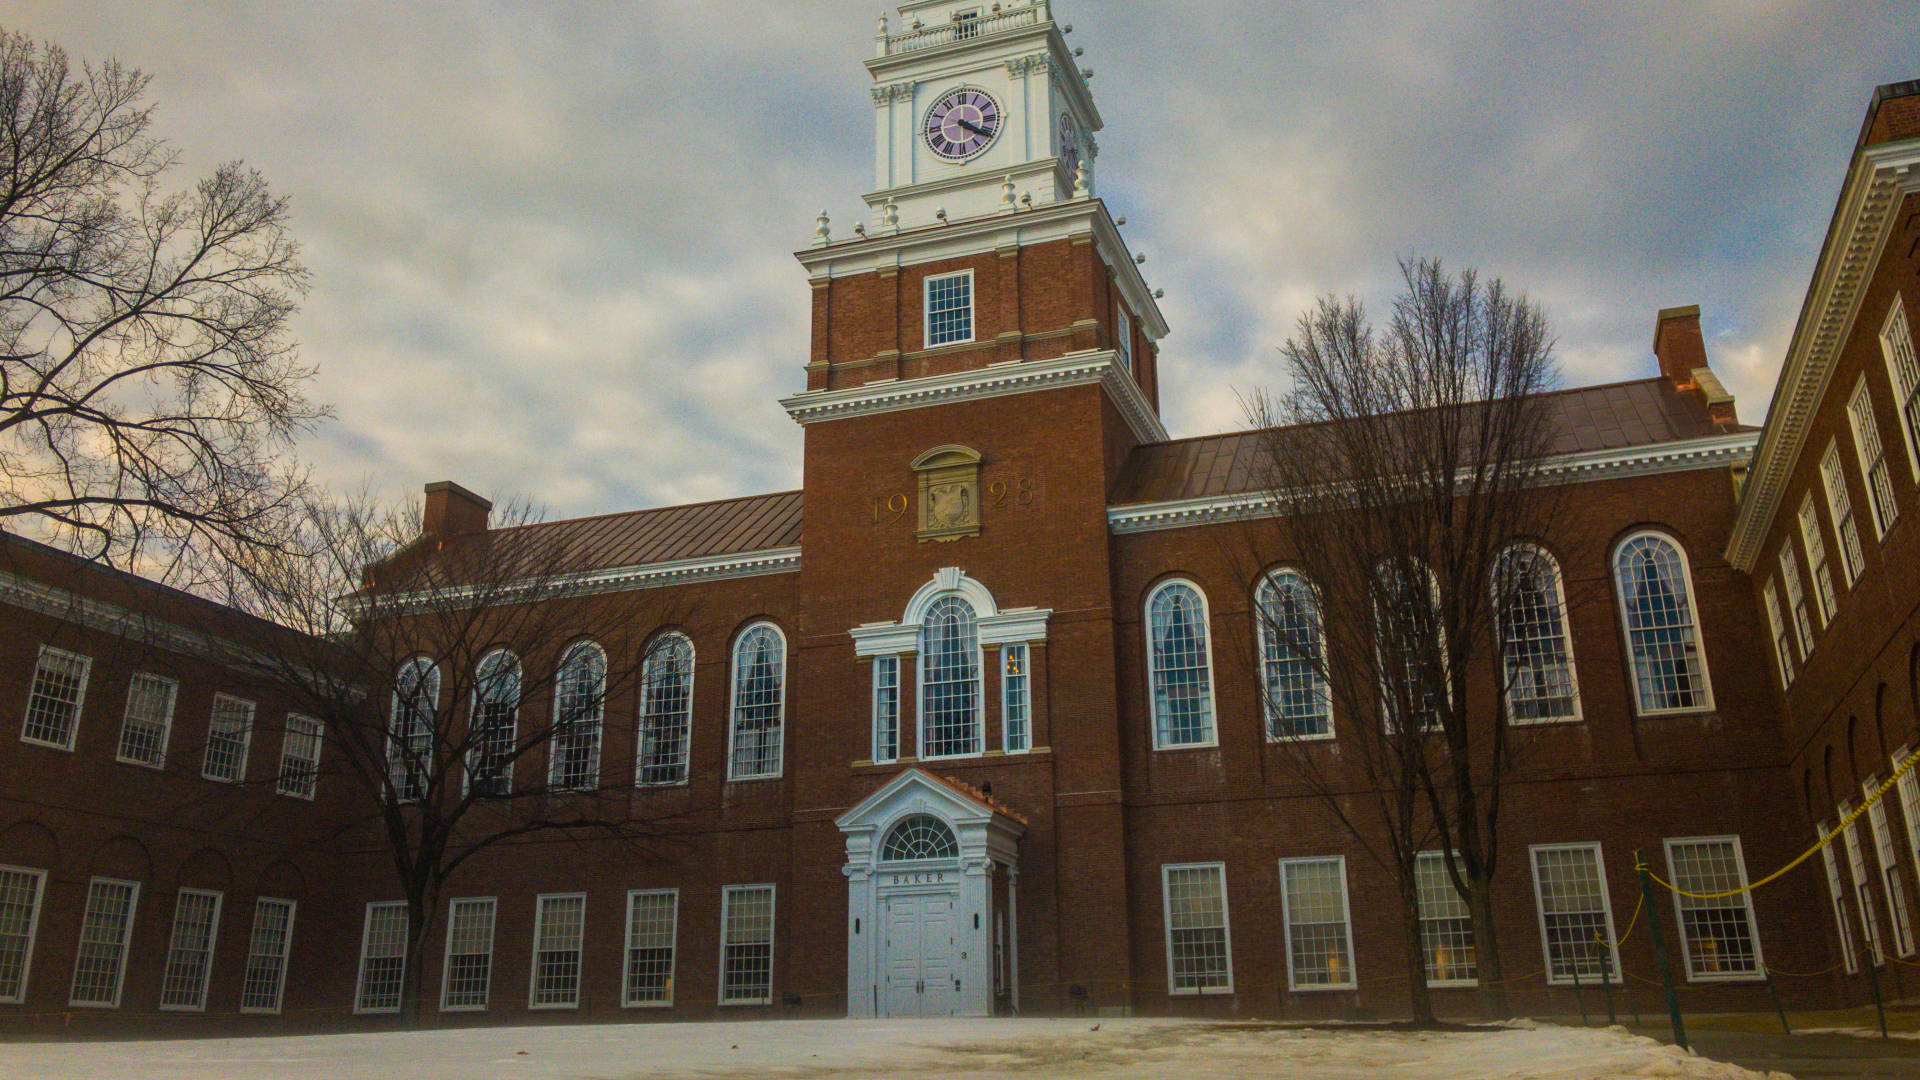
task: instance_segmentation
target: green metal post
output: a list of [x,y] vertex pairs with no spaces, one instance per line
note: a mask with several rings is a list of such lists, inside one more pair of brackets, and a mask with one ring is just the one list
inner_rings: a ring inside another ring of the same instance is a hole
[[1617,1017],[1613,996],[1611,962],[1611,949],[1598,933],[1592,946],[1597,952],[1603,992],[1607,1007],[1609,1027],[1617,1025]]
[[1878,1017],[1879,1025],[1883,1039],[1890,1039],[1887,1026],[1886,1015],[1878,978],[1876,958],[1870,958],[1867,967],[1871,993]]
[[1768,989],[1771,1000],[1785,1033],[1791,1035],[1792,1031],[1777,990],[1777,986],[1770,970],[1763,963],[1762,968],[1763,978]]
[[1657,960],[1675,1042],[1680,1048],[1690,1050],[1676,990],[1652,891],[1652,882],[1642,853],[1636,849],[1635,862],[1641,888],[1644,908]]

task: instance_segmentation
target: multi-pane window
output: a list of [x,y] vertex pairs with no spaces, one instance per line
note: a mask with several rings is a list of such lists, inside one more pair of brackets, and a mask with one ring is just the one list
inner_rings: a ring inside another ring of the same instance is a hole
[[219,892],[183,888],[178,892],[169,947],[164,966],[158,1006],[164,1010],[202,1010],[205,1006],[210,971],[223,897]]
[[118,1008],[124,977],[128,946],[132,931],[140,886],[137,882],[95,877],[90,880],[87,899],[82,917],[69,1005],[87,1007]]
[[1373,605],[1376,652],[1379,666],[1382,716],[1388,730],[1400,730],[1404,719],[1411,719],[1411,730],[1436,731],[1442,726],[1442,695],[1451,696],[1446,654],[1447,644],[1440,618],[1439,584],[1430,567],[1419,561],[1383,560],[1375,569]]
[[781,776],[784,714],[785,640],[772,624],[761,623],[746,630],[734,646],[728,780],[742,780]]
[[652,643],[642,665],[641,712],[636,779],[637,785],[672,785],[687,781],[695,656],[693,644],[684,633],[671,632]]
[[466,760],[468,789],[484,798],[503,798],[512,795],[513,769],[518,749],[518,715],[522,686],[522,672],[518,657],[500,648],[485,655],[476,667]]
[[1784,541],[1779,554],[1779,564],[1787,605],[1790,611],[1797,641],[1803,658],[1809,656],[1813,647],[1813,624],[1791,539]]
[[1781,610],[1775,581],[1769,577],[1764,583],[1762,591],[1771,637],[1783,687],[1790,686],[1795,677],[1794,659]]
[[277,790],[281,794],[308,800],[313,799],[316,793],[324,729],[320,720],[290,713],[286,720]]
[[673,1000],[678,892],[674,889],[660,890],[636,890],[628,893],[623,1006],[671,1006]]
[[391,1013],[400,1011],[404,986],[409,920],[407,905],[404,901],[370,902],[366,907],[359,971],[355,999],[355,1011],[362,1013]]
[[1283,568],[1264,575],[1255,593],[1255,615],[1262,683],[1263,709],[1268,739],[1324,738],[1332,735],[1331,701],[1325,676],[1326,652],[1318,594],[1300,573]]
[[257,900],[241,992],[240,1011],[244,1013],[276,1013],[281,1011],[296,904],[292,900],[262,897]]
[[[1832,846],[1829,842],[1821,847],[1829,894],[1839,936],[1844,968],[1850,974],[1858,972],[1858,963],[1847,908],[1846,891],[1839,872],[1837,859]],[[1817,826],[1817,840],[1825,837],[1830,829],[1828,823],[1824,821]]]
[[1905,310],[1903,297],[1896,294],[1880,333],[1880,340],[1896,405],[1916,482],[1920,482],[1920,358],[1916,357],[1915,342]]
[[[1690,981],[1721,981],[1762,978],[1764,974],[1761,953],[1749,893],[1742,891],[1748,883],[1737,837],[1672,839],[1666,841],[1666,853],[1674,887],[1697,896],[1675,895],[1676,916]],[[1729,896],[1712,896],[1723,892],[1735,892]]]
[[1823,488],[1836,534],[1839,539],[1840,560],[1845,586],[1850,588],[1857,582],[1864,569],[1864,555],[1857,525],[1853,515],[1850,496],[1842,469],[1837,441],[1830,442],[1821,460],[1820,468]]
[[1619,984],[1621,977],[1602,855],[1598,844],[1539,845],[1530,849],[1534,883],[1548,984],[1557,985],[1598,982],[1604,977]]
[[1545,550],[1529,545],[1513,545],[1499,554],[1494,583],[1501,635],[1501,650],[1509,712],[1515,723],[1579,719],[1580,712],[1561,573],[1557,561]]
[[953,830],[942,820],[930,814],[916,813],[905,817],[888,832],[881,846],[881,862],[901,862],[957,858],[959,853],[958,842]]
[[900,661],[899,656],[879,656],[874,658],[872,666],[873,701],[872,706],[872,760],[877,763],[889,763],[897,760],[899,751]]
[[1130,374],[1135,374],[1134,370],[1132,321],[1124,305],[1116,305],[1116,313],[1114,335],[1116,354],[1122,368]]
[[974,336],[973,273],[968,270],[955,273],[928,277],[925,281],[925,328],[926,348],[970,342]]
[[549,788],[558,791],[592,790],[599,785],[599,762],[607,677],[607,654],[594,642],[584,641],[572,645],[562,657],[556,672],[553,720],[549,746]]
[[458,898],[450,900],[440,1008],[444,1011],[477,1011],[486,1009],[489,1004],[497,901],[491,897],[478,898]]
[[1627,539],[1615,552],[1614,567],[1622,620],[1632,661],[1637,712],[1642,715],[1712,709],[1712,696],[1700,643],[1686,560],[1675,542],[1660,533],[1639,533]]
[[1212,745],[1216,742],[1211,675],[1210,627],[1206,602],[1198,589],[1186,581],[1172,580],[1162,583],[1149,595],[1146,606],[1147,636],[1154,742],[1156,748]]
[[119,761],[159,768],[164,764],[177,693],[177,682],[147,673],[135,673],[129,682],[127,702],[117,754]]
[[432,777],[437,714],[441,680],[439,669],[430,659],[420,657],[407,661],[397,673],[387,741],[389,783],[395,800],[403,802],[417,801],[425,797]]
[[1004,646],[1002,653],[1002,705],[1004,750],[1009,753],[1025,752],[1031,748],[1032,740],[1030,661],[1030,648],[1024,642]]
[[0,866],[0,1003],[18,1003],[24,1001],[46,872],[42,870],[11,866]]
[[22,741],[72,750],[90,671],[91,658],[46,646],[41,646],[30,689],[22,733]]
[[1808,492],[1803,499],[1798,512],[1799,528],[1817,598],[1822,626],[1830,623],[1837,613],[1837,600],[1828,564],[1824,537],[1812,493]]
[[1455,886],[1446,864],[1447,856],[1440,852],[1425,852],[1417,855],[1415,865],[1416,894],[1427,984],[1431,986],[1457,986],[1474,984],[1477,980],[1477,957],[1471,913],[1468,905]]
[[1289,859],[1280,861],[1284,921],[1288,944],[1290,990],[1349,989],[1356,987],[1351,930],[1343,856],[1323,858]]
[[970,604],[960,596],[944,596],[932,603],[921,625],[918,677],[920,688],[919,720],[921,757],[932,758],[979,754],[983,748],[981,656],[976,615]]
[[1169,993],[1175,995],[1231,993],[1233,987],[1224,864],[1163,865],[1163,896],[1166,918]]
[[585,900],[584,894],[543,895],[538,897],[536,914],[529,1008],[573,1008],[579,1005]]
[[203,762],[203,778],[238,784],[244,780],[254,716],[255,706],[253,702],[224,694],[216,694],[213,700]]
[[1868,495],[1877,537],[1883,538],[1894,522],[1898,514],[1888,465],[1874,412],[1868,382],[1863,374],[1849,401],[1848,412],[1860,469]]
[[[1915,954],[1915,941],[1910,921],[1903,877],[1900,871],[1896,846],[1883,798],[1868,805],[1867,817],[1872,834],[1886,902],[1890,912],[1892,938],[1896,955],[1906,957]],[[1876,777],[1863,784],[1863,793],[1869,797],[1879,786],[1880,780]]]
[[[1884,950],[1876,905],[1873,900],[1873,888],[1858,833],[1858,819],[1843,829],[1842,836],[1854,887],[1854,901],[1872,964],[1876,967],[1884,965]],[[1853,813],[1854,805],[1849,801],[1839,804],[1838,813],[1843,821]]]
[[772,977],[775,885],[727,886],[723,891],[719,1004],[767,1004],[772,1002]]
[[[1916,868],[1920,868],[1920,769],[1909,769],[1900,776],[1897,786],[1909,849],[1914,859]],[[1904,747],[1894,755],[1891,764],[1896,771],[1910,758],[1920,750],[1920,743]]]

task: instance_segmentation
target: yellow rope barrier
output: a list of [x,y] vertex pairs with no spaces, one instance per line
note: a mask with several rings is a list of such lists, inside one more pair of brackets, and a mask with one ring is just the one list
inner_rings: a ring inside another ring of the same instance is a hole
[[1626,929],[1617,940],[1608,942],[1603,934],[1596,930],[1594,936],[1596,941],[1601,943],[1611,950],[1616,950],[1628,939],[1636,925],[1638,920],[1644,909],[1646,895],[1642,893]]

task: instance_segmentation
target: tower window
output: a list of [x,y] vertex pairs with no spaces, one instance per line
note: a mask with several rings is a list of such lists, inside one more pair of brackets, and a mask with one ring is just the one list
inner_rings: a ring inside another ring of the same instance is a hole
[[1134,368],[1132,323],[1125,306],[1116,305],[1115,314],[1114,344],[1117,358],[1122,368],[1130,374],[1137,376]]
[[967,270],[928,278],[925,282],[925,339],[927,348],[971,342],[974,338],[973,271]]

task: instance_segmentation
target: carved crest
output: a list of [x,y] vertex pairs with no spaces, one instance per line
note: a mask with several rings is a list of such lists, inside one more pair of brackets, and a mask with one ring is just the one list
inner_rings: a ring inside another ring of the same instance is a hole
[[911,467],[918,473],[919,507],[919,525],[917,536],[924,541],[949,541],[980,534],[979,453],[964,446],[948,445],[927,451],[914,460]]

